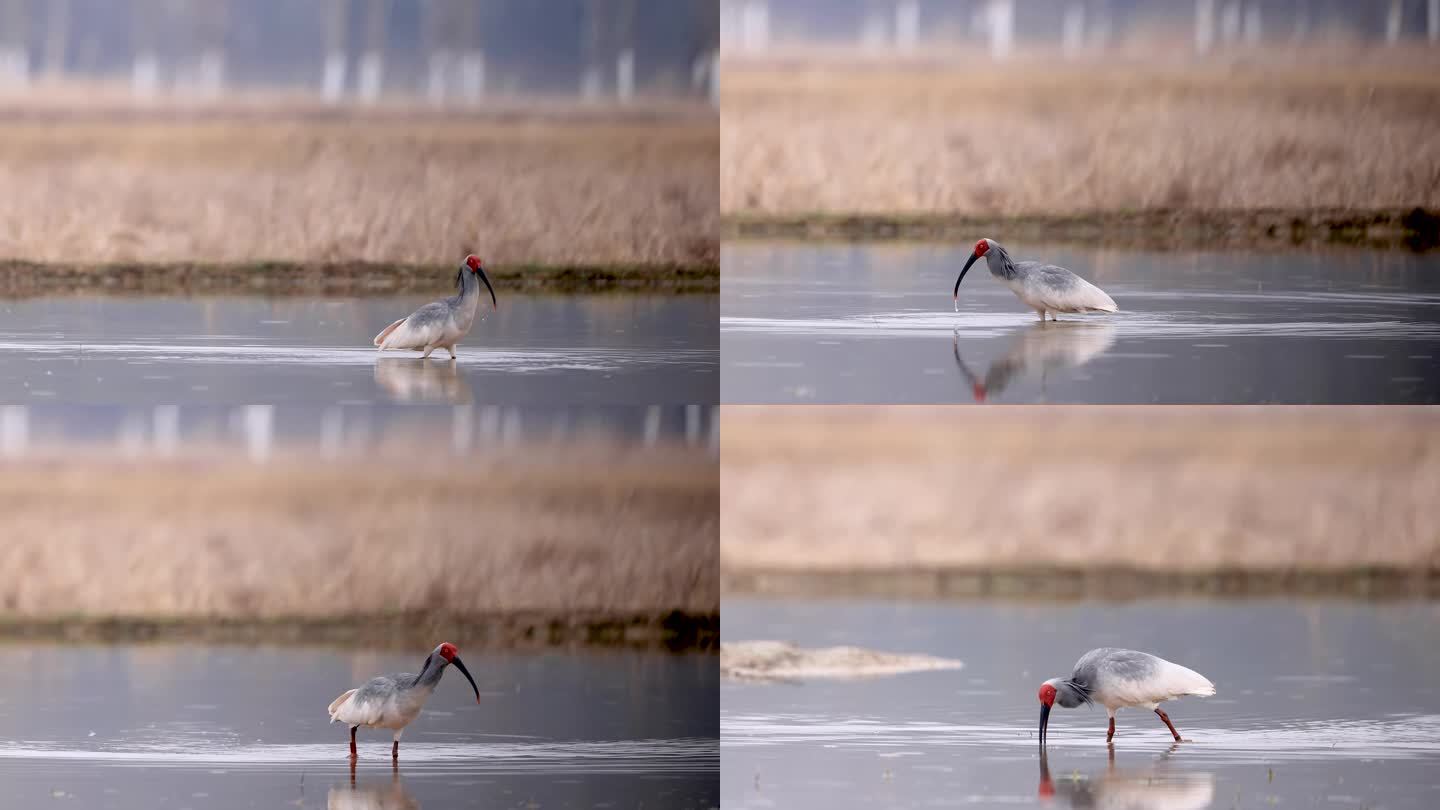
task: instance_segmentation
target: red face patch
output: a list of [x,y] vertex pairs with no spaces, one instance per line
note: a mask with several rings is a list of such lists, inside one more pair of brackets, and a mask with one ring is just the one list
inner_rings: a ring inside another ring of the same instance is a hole
[[1056,690],[1053,685],[1046,683],[1041,686],[1039,690],[1038,696],[1041,703],[1047,705],[1053,705],[1056,695]]
[[977,242],[974,251],[974,255],[983,257],[988,250],[988,242],[983,239]]
[[448,643],[442,643],[440,646],[439,653],[447,662],[452,661],[458,653],[458,649],[455,645]]
[[472,254],[466,257],[466,265],[473,271],[478,271],[482,265],[482,261],[479,257]]

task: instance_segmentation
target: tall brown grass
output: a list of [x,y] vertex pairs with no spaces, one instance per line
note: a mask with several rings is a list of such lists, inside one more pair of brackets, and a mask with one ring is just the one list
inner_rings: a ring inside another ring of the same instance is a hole
[[1440,570],[1440,410],[1419,408],[1176,407],[836,408],[784,407],[727,407],[722,414],[722,570],[728,574],[775,572],[894,572],[948,569],[986,571],[1134,569],[1147,572]]
[[703,451],[678,448],[635,449],[595,442],[495,450],[481,460],[450,459],[439,444],[419,461],[413,453],[377,453],[366,463],[288,457],[262,467],[224,454],[191,452],[179,459],[124,463],[100,452],[10,463],[0,470],[0,503],[6,512],[4,542],[0,544],[0,618],[127,617],[195,618],[340,617],[429,611],[460,615],[536,612],[544,614],[663,614],[671,610],[718,612],[718,485],[714,457]]
[[168,113],[50,114],[10,112],[0,134],[0,259],[77,262],[244,261],[275,259],[303,261],[448,262],[472,250],[497,263],[668,263],[715,259],[718,237],[717,135],[713,116],[686,114],[636,116],[504,116],[458,119],[388,115],[332,118],[295,113],[188,116]]
[[1385,61],[1354,61],[1329,51],[1288,53],[1262,61],[1065,62],[1054,56],[994,65],[981,59],[905,65],[827,61],[793,63],[729,62],[723,68],[721,137],[721,207],[724,214],[939,213],[970,215],[1070,214],[1113,210],[1440,206],[1440,54],[1422,49]]

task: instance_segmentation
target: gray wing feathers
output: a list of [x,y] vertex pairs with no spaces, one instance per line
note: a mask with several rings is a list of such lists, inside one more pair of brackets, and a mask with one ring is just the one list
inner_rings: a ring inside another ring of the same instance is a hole
[[1077,662],[1075,670],[1075,679],[1084,677],[1087,683],[1094,683],[1096,675],[1102,667],[1108,675],[1130,680],[1134,680],[1147,676],[1156,669],[1160,660],[1151,654],[1132,650],[1116,648],[1098,648],[1087,653]]
[[434,343],[443,337],[445,324],[450,318],[450,310],[444,302],[435,302],[424,306],[410,316],[393,324],[377,337],[375,345],[385,348],[405,349],[410,348],[423,348]]

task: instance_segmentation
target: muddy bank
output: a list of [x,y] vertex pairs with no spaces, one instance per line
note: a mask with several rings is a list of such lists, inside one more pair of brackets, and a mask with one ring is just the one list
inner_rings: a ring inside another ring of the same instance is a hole
[[0,642],[31,641],[97,643],[167,643],[182,642],[355,647],[405,649],[425,646],[440,637],[463,639],[467,648],[508,649],[581,646],[682,651],[713,651],[719,648],[719,612],[677,610],[665,612],[584,612],[528,611],[463,614],[420,612],[322,618],[286,617],[268,619],[208,617],[34,617],[0,616]]
[[790,642],[758,640],[725,642],[720,648],[720,669],[722,676],[736,680],[793,682],[812,679],[838,679],[879,677],[915,672],[963,668],[962,661],[921,654],[889,652],[852,646],[839,646],[820,648],[804,648]]
[[724,239],[793,239],[863,241],[939,241],[970,242],[984,235],[1015,242],[1158,250],[1237,248],[1268,250],[1341,246],[1345,247],[1428,250],[1440,247],[1440,211],[1417,208],[1370,210],[1323,209],[1201,210],[1162,209],[1066,215],[1036,215],[1005,217],[955,216],[947,214],[876,214],[742,215],[727,217],[723,223]]
[[[0,263],[0,298],[76,295],[214,295],[233,294],[279,296],[309,295],[382,296],[402,294],[449,294],[453,289],[456,267],[448,265],[265,262],[213,264],[197,263],[121,263],[90,265],[10,261]],[[718,244],[703,248],[709,257],[685,264],[556,265],[518,264],[486,268],[499,296],[518,293],[551,294],[642,293],[653,294],[714,294],[719,290]]]
[[1162,572],[1128,569],[1089,570],[1040,568],[991,571],[975,568],[899,571],[750,571],[722,574],[721,588],[726,596],[847,597],[928,600],[1001,599],[1026,600],[1128,600],[1181,597],[1197,598],[1330,597],[1383,600],[1440,599],[1440,568],[1414,571],[1360,568],[1348,571],[1300,570],[1224,570],[1205,572]]

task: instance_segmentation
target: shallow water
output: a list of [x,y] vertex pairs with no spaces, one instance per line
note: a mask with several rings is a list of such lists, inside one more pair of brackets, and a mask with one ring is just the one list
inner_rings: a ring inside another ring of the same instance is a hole
[[325,708],[336,695],[377,673],[416,670],[424,657],[311,649],[254,649],[196,645],[127,647],[0,645],[0,665],[10,674],[0,688],[0,778],[6,786],[4,806],[25,807],[71,798],[76,806],[127,808],[170,807],[524,807],[712,807],[718,799],[716,661],[713,656],[639,652],[461,653],[482,691],[478,706],[463,676],[448,671],[420,717],[404,732],[398,769],[391,766],[389,731],[360,730],[360,761],[351,776],[347,728],[327,723]]
[[[1440,805],[1440,608],[1434,604],[1376,604],[1317,601],[1157,601],[1126,604],[923,603],[726,598],[723,640],[778,638],[813,648],[839,644],[960,658],[964,669],[845,681],[725,682],[721,687],[722,803],[728,807],[858,807],[1006,806],[1167,808],[1310,807],[1426,808]],[[1098,645],[1144,649],[1199,670],[1217,684],[1217,696],[1165,704],[1186,742],[1175,745],[1157,717],[1139,710],[1121,710],[1113,752],[1106,747],[1104,710],[1054,710],[1044,761],[1037,746],[1038,686],[1047,678],[1065,674],[1083,652]]]
[[1440,403],[1440,254],[1358,251],[1323,253],[1151,253],[1014,245],[1010,250],[1018,259],[1041,259],[1070,268],[1110,293],[1122,310],[1115,315],[1063,316],[1060,322],[1040,325],[1031,311],[978,262],[960,288],[959,313],[952,310],[951,291],[971,246],[742,243],[725,245],[721,298],[722,402],[800,401],[874,403],[1000,402],[1187,403]]
[[715,325],[718,309],[714,296],[511,296],[484,314],[458,348],[453,365],[444,351],[423,362],[415,352],[378,354],[371,343],[375,333],[434,297],[407,296],[388,298],[42,298],[0,304],[0,400],[16,404],[55,401],[90,403],[340,403],[641,404],[714,402],[718,394],[719,366]]

